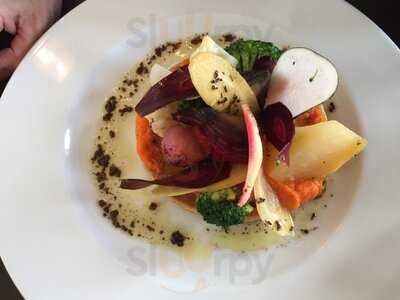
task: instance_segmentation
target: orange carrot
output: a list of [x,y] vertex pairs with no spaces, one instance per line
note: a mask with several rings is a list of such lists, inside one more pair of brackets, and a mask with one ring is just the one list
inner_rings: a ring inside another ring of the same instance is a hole
[[160,138],[156,135],[155,135],[151,129],[149,121],[147,119],[136,114],[136,133],[137,151],[139,156],[147,168],[156,175],[159,175],[163,171],[164,165],[164,161],[160,144]]

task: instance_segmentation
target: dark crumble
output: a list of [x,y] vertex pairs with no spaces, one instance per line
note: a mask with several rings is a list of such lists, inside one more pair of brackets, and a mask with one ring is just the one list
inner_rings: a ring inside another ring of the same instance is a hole
[[150,232],[154,232],[155,231],[154,227],[150,226],[151,225],[146,225],[146,227]]
[[113,164],[112,164],[109,169],[109,175],[112,177],[121,177],[121,172],[120,168],[119,168]]
[[277,232],[278,231],[281,229],[281,223],[280,225],[279,221],[276,220],[275,223]]
[[126,105],[125,104],[124,108],[120,109],[119,112],[121,117],[125,115],[127,113],[129,113],[133,111],[133,107]]
[[199,35],[195,36],[195,37],[190,40],[192,41],[190,41],[192,45],[197,45],[201,43],[202,41],[203,36],[202,35]]
[[105,105],[105,110],[107,113],[111,113],[116,110],[117,104],[117,100],[115,96],[111,96],[107,101]]
[[328,106],[328,110],[331,114],[332,113],[336,110],[336,106],[334,102],[330,102]]
[[107,204],[107,202],[103,200],[99,200],[98,203],[98,205],[102,208],[106,206]]
[[179,247],[183,247],[184,245],[184,243],[187,238],[179,231],[176,231],[171,234],[170,241],[173,245],[175,245]]
[[158,204],[154,202],[152,202],[149,206],[149,210],[153,211],[157,209],[158,208]]
[[98,144],[97,147],[96,152],[95,150],[94,154],[91,159],[92,163],[96,162],[98,159],[105,155],[105,152],[101,144]]
[[310,217],[310,219],[311,221],[315,219],[316,218],[316,214],[317,213],[313,212]]
[[309,234],[309,230],[307,229],[301,229],[300,231],[304,234]]
[[115,131],[111,130],[110,129],[109,134],[110,138],[115,138],[116,134]]
[[107,176],[105,172],[103,171],[99,172],[97,172],[95,173],[96,179],[98,183],[101,183],[107,180]]
[[143,63],[142,61],[136,70],[136,73],[139,75],[141,75],[149,73],[149,71],[147,67],[143,64]]
[[133,228],[135,227],[135,220],[133,220],[132,222],[131,220],[130,227]]
[[159,57],[161,57],[162,54],[167,48],[165,44],[163,45],[161,45],[155,49],[155,55]]
[[103,115],[103,121],[107,122],[110,121],[113,116],[113,113],[105,113],[107,114]]
[[108,154],[104,154],[104,155],[97,159],[97,162],[99,166],[103,167],[103,169],[106,169],[108,167],[110,159],[110,156]]
[[224,34],[223,37],[224,42],[230,43],[231,42],[232,42],[238,38],[233,34],[229,33],[228,34]]

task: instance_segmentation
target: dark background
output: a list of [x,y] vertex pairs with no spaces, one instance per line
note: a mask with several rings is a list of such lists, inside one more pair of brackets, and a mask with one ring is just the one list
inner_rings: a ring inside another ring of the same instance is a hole
[[[400,19],[398,16],[398,7],[397,0],[382,0],[378,1],[374,0],[346,0],[366,15],[388,34],[395,43],[400,47]],[[19,292],[15,287],[5,269],[0,259],[0,299],[5,300],[19,300],[23,299]],[[66,13],[78,4],[81,0],[64,0],[63,10],[63,14]],[[2,33],[0,35],[0,48],[2,48],[6,45],[9,38],[6,34]],[[7,82],[3,80],[0,84],[0,94],[1,94]]]

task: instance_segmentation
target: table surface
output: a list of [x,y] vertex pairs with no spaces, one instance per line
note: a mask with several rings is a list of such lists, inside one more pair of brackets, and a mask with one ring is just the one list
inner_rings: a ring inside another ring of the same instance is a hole
[[[398,15],[398,9],[397,1],[391,0],[384,0],[380,1],[372,0],[346,0],[360,10],[372,20],[389,35],[394,42],[400,47],[400,27],[397,21]],[[0,258],[0,298],[6,300],[19,300],[23,298],[14,285],[7,272]],[[83,0],[64,0],[63,9],[63,15],[80,3]],[[7,43],[7,36],[1,33],[0,38],[0,49]],[[2,81],[0,84],[0,94],[1,94],[8,81]]]

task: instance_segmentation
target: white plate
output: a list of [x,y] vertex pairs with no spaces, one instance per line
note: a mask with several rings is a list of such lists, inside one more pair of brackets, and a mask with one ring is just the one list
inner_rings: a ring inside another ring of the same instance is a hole
[[[58,23],[38,42],[23,61],[8,84],[0,104],[1,164],[1,196],[0,231],[2,239],[1,255],[15,283],[27,299],[122,299],[187,298],[190,291],[193,299],[250,298],[307,299],[360,299],[395,298],[400,294],[398,254],[400,250],[400,194],[397,188],[399,176],[400,121],[397,115],[400,110],[400,57],[398,49],[383,32],[361,14],[343,1],[255,1],[235,2],[227,0],[213,1],[93,1],[89,0]],[[299,45],[315,49],[331,59],[338,68],[341,78],[341,88],[335,97],[338,102],[337,118],[369,139],[369,145],[362,157],[344,168],[333,182],[336,203],[330,203],[326,220],[320,230],[295,246],[276,250],[271,258],[268,253],[236,258],[242,262],[226,266],[225,278],[232,274],[239,282],[243,273],[256,270],[256,259],[263,259],[262,264],[268,264],[267,279],[256,285],[225,286],[219,285],[203,289],[197,272],[170,273],[154,271],[147,258],[136,265],[128,251],[134,247],[143,247],[143,252],[152,254],[151,249],[113,229],[95,208],[94,190],[89,180],[87,158],[102,103],[114,84],[126,70],[160,42],[204,31],[215,32],[233,31],[249,37],[273,41],[282,45]],[[144,276],[135,276],[133,266],[149,267]]]

